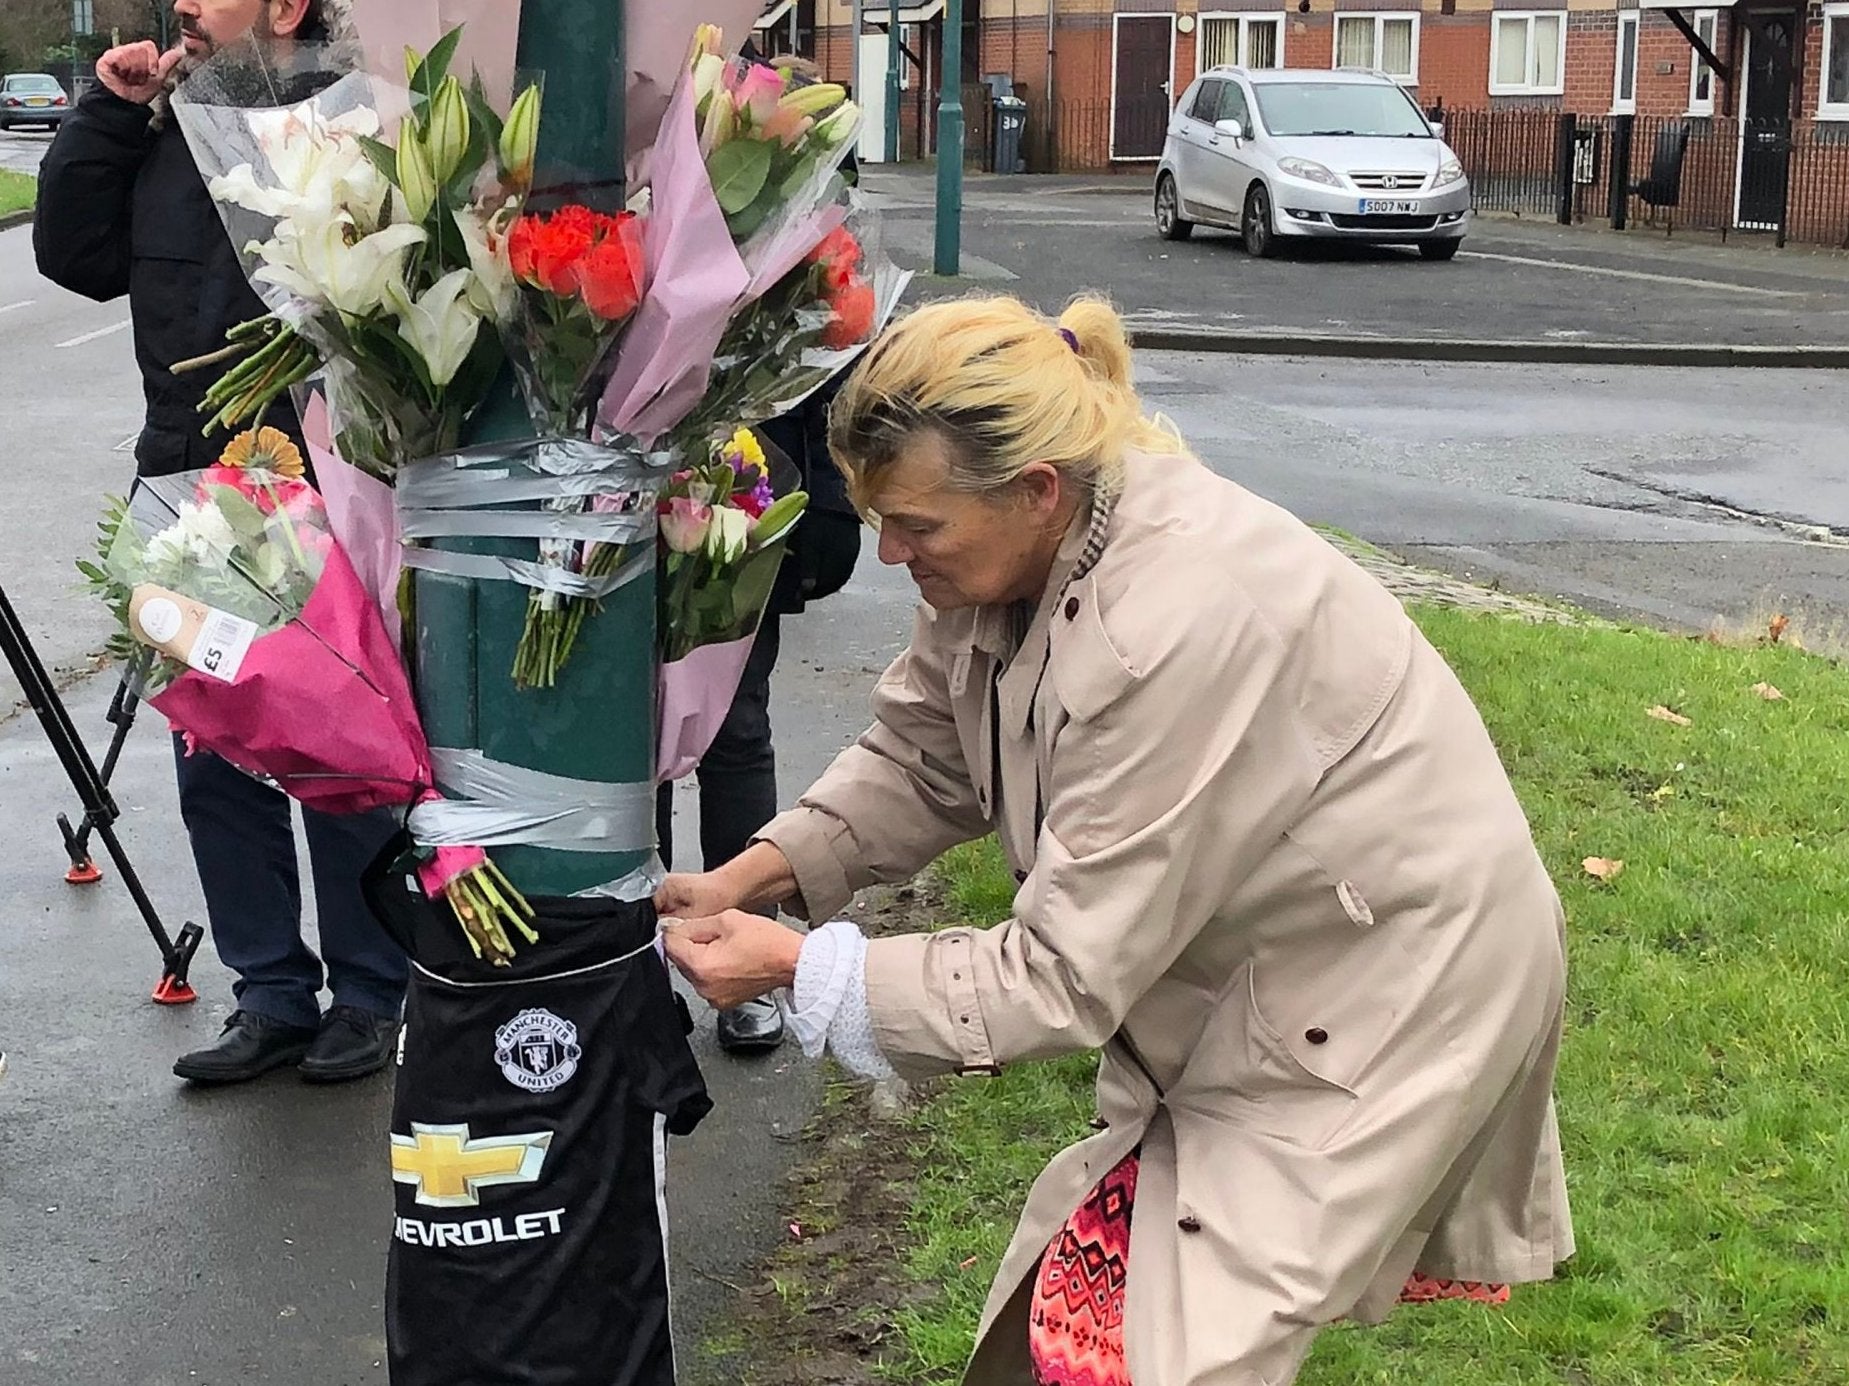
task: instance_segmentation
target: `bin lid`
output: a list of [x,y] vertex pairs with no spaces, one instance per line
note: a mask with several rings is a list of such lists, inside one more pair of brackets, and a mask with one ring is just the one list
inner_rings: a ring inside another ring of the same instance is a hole
[[1011,95],[995,97],[994,103],[998,108],[1017,109],[1025,109],[1028,103],[1024,99]]

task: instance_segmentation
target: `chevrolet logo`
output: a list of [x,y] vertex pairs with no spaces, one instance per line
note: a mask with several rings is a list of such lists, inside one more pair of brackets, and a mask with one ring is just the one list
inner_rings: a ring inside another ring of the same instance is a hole
[[411,1137],[392,1133],[391,1162],[394,1181],[416,1186],[416,1203],[438,1207],[479,1206],[479,1191],[487,1186],[537,1183],[553,1136],[551,1132],[472,1139],[467,1125],[429,1125],[413,1122]]

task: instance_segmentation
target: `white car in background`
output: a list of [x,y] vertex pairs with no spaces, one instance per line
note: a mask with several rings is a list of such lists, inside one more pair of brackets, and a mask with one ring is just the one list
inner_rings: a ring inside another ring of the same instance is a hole
[[1458,159],[1404,88],[1390,77],[1372,72],[1219,67],[1205,72],[1190,86],[1171,119],[1156,182],[1154,216],[1164,239],[1185,240],[1197,224],[1236,230],[1252,256],[1271,257],[1288,238],[1314,238],[1416,246],[1427,259],[1448,260],[1458,253],[1473,206],[1470,189]]

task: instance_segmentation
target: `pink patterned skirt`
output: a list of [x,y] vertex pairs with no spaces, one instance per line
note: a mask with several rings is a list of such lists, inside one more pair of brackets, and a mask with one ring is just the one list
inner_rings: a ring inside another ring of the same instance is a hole
[[[1029,1342],[1035,1386],[1130,1386],[1125,1362],[1123,1313],[1132,1213],[1140,1165],[1139,1154],[1133,1153],[1102,1179],[1057,1235],[1042,1260],[1030,1303]],[[1403,1303],[1461,1300],[1490,1304],[1507,1303],[1508,1286],[1432,1279],[1415,1272],[1400,1295]]]

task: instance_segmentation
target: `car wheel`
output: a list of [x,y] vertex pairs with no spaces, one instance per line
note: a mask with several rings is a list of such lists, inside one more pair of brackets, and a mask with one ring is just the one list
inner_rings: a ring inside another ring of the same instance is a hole
[[1184,241],[1190,238],[1195,224],[1183,218],[1180,211],[1178,188],[1172,176],[1165,173],[1158,180],[1155,199],[1155,216],[1158,233],[1162,239],[1169,241]]
[[1457,255],[1462,243],[1461,238],[1421,242],[1418,247],[1419,252],[1424,259],[1435,261],[1450,261]]
[[1277,247],[1269,195],[1263,184],[1255,184],[1248,193],[1241,224],[1242,241],[1248,254],[1256,258],[1272,258],[1276,253]]

